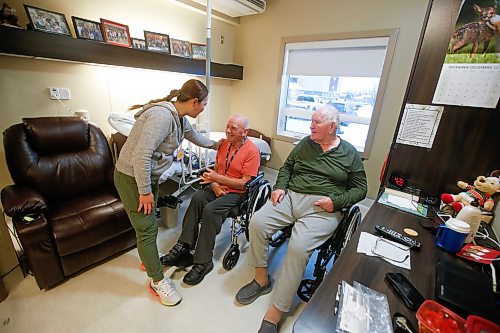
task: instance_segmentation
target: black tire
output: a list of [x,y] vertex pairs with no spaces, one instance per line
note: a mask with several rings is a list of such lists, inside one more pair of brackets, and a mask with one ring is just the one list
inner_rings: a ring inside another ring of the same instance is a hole
[[231,246],[228,250],[224,256],[223,261],[223,268],[228,271],[232,269],[236,264],[238,261],[240,254],[239,246],[235,245],[231,245]]

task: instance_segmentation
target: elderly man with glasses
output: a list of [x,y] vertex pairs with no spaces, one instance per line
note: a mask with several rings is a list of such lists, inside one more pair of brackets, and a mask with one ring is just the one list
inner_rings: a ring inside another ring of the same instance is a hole
[[[210,184],[194,194],[184,217],[181,235],[177,243],[161,260],[163,265],[170,266],[186,267],[195,264],[182,280],[189,285],[195,285],[201,282],[205,276],[213,269],[212,258],[216,235],[220,232],[222,225],[232,208],[241,204],[246,195],[244,185],[253,177],[257,176],[260,163],[260,156],[258,148],[252,141],[247,139],[249,124],[248,119],[242,115],[233,115],[228,119],[226,127],[226,138],[221,144],[218,150],[214,169],[207,169],[202,176],[202,184]],[[190,253],[194,248],[194,256]],[[201,228],[198,227],[201,221]]]

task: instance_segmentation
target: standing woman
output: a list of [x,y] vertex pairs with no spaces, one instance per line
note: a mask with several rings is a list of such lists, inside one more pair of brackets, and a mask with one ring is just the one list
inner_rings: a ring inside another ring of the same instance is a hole
[[184,137],[198,146],[217,149],[217,143],[203,136],[192,128],[185,116],[195,118],[203,111],[208,101],[208,91],[205,85],[200,81],[192,79],[184,83],[180,90],[172,90],[167,97],[150,101],[144,105],[133,105],[130,110],[143,108],[135,114],[136,121],[127,140],[121,150],[116,166],[114,177],[115,185],[136,233],[138,253],[146,269],[148,275],[152,280],[149,287],[150,291],[158,297],[163,305],[173,306],[181,302],[181,297],[175,289],[172,281],[163,275],[163,268],[160,262],[156,240],[158,228],[154,210],[158,194],[158,180],[161,174],[170,167],[173,161],[173,153],[180,145]]

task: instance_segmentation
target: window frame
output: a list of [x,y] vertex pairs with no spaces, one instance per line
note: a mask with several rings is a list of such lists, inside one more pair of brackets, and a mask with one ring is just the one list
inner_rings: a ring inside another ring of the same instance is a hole
[[364,159],[368,159],[371,151],[376,128],[388,80],[390,69],[394,54],[399,28],[385,29],[378,30],[322,35],[299,36],[283,37],[281,40],[278,70],[277,95],[275,103],[275,107],[273,127],[273,139],[293,143],[300,139],[304,136],[290,136],[278,134],[278,119],[280,112],[280,103],[282,95],[286,96],[288,88],[286,69],[287,64],[285,59],[286,43],[300,43],[355,39],[384,37],[388,38],[386,52],[380,77],[380,81],[372,113],[365,145],[364,151],[359,153]]

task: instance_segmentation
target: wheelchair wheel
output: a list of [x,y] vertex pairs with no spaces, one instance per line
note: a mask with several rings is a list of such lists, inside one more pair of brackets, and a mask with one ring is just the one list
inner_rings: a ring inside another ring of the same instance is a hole
[[358,206],[354,206],[349,212],[348,218],[349,224],[348,228],[347,228],[345,236],[343,240],[343,244],[342,248],[344,248],[356,230],[358,226],[361,221],[362,215],[360,210]]
[[240,254],[239,246],[237,245],[231,245],[231,246],[224,256],[222,264],[223,264],[223,268],[229,271],[230,270],[235,266],[238,261]]

